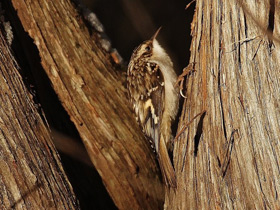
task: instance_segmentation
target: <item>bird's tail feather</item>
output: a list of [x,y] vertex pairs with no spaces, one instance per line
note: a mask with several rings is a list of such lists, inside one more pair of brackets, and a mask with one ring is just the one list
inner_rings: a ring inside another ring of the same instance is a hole
[[159,163],[161,170],[163,176],[166,184],[167,185],[173,188],[175,188],[177,187],[176,178],[175,172],[170,159],[169,156],[166,144],[162,136],[161,137],[159,141],[159,148],[158,155]]

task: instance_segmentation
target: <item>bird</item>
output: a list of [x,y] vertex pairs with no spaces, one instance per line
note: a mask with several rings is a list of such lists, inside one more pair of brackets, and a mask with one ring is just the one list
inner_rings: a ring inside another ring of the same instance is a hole
[[127,87],[131,104],[136,115],[136,119],[140,125],[144,134],[150,142],[156,153],[159,164],[166,186],[176,188],[177,184],[175,171],[169,156],[172,151],[173,143],[172,131],[171,127],[177,115],[179,103],[179,90],[175,85],[177,78],[171,59],[162,46],[158,43],[157,37],[161,28],[159,28],[153,36],[135,48],[131,56],[127,72]]

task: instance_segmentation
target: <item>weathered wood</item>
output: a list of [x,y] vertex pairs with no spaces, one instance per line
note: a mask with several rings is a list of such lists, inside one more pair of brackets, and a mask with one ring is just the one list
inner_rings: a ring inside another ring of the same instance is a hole
[[158,209],[162,206],[163,189],[155,159],[137,124],[129,107],[124,88],[120,82],[121,78],[115,73],[116,69],[109,54],[103,51],[100,44],[100,39],[94,32],[92,37],[69,0],[51,1],[42,1],[12,0],[13,5],[16,10],[24,28],[33,40],[39,51],[43,66],[59,98],[75,125],[85,145],[95,167],[101,176],[107,189],[118,208],[123,209]]
[[1,106],[0,111],[0,198],[0,209],[79,209],[79,207],[71,186],[62,168],[59,158],[51,140],[50,133],[40,116],[32,99],[32,95],[27,90],[19,73],[19,67],[11,52],[3,31],[3,22],[1,22],[0,39],[0,102]]
[[[280,82],[279,43],[269,40],[261,27],[252,20],[249,15],[244,13],[237,1],[222,1],[216,0],[210,1],[196,0],[196,10],[192,26],[192,42],[190,63],[194,65],[195,72],[189,77],[185,92],[186,97],[179,129],[195,115],[205,109],[207,110],[206,116],[196,119],[175,143],[174,160],[179,185],[176,191],[171,191],[166,204],[167,209],[279,209],[280,171],[279,167],[280,149],[279,145],[280,129]],[[268,28],[269,20],[269,1],[257,1],[247,0],[244,4],[252,14],[256,16],[264,28]],[[273,23],[275,37],[279,35],[279,21]],[[275,20],[279,20],[279,0],[277,1],[275,14]]]

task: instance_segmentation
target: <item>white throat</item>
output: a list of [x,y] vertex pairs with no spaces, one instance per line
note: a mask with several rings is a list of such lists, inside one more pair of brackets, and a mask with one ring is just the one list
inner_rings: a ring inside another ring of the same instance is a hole
[[166,108],[165,106],[165,111],[168,111],[168,113],[174,113],[170,115],[173,117],[175,117],[177,109],[177,104],[178,100],[176,91],[174,87],[175,84],[177,79],[177,76],[174,70],[172,61],[165,51],[160,45],[156,39],[153,42],[153,54],[151,58],[151,60],[159,65],[161,71],[164,78],[165,88],[165,102]]

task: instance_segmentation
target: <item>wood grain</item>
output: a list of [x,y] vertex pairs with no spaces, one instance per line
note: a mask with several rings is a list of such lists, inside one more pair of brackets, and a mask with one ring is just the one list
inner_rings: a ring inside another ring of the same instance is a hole
[[[269,9],[268,1],[254,1],[248,0],[244,2],[248,9],[263,24],[260,28],[255,21],[247,15],[237,1],[209,1],[197,0],[196,5],[196,11],[194,16],[190,62],[195,64],[195,71],[188,81],[185,92],[186,97],[179,129],[195,115],[205,108],[207,112],[204,118],[197,119],[181,136],[175,144],[175,166],[179,184],[176,192],[170,192],[169,198],[166,203],[167,209],[279,209],[280,172],[279,167],[280,149],[279,145],[280,127],[280,114],[279,110],[280,98],[279,43],[269,40],[263,30],[269,23],[268,17]],[[279,22],[275,22],[274,28],[279,28]],[[274,35],[279,37],[279,32],[275,30]],[[279,18],[279,14],[275,17]]]
[[0,40],[0,82],[1,86],[0,91],[0,173],[0,209],[80,209],[71,186],[61,165],[60,160],[52,142],[49,130],[43,121],[32,99],[32,95],[27,90],[19,73],[20,69],[8,45],[4,35],[2,22],[1,21]]

